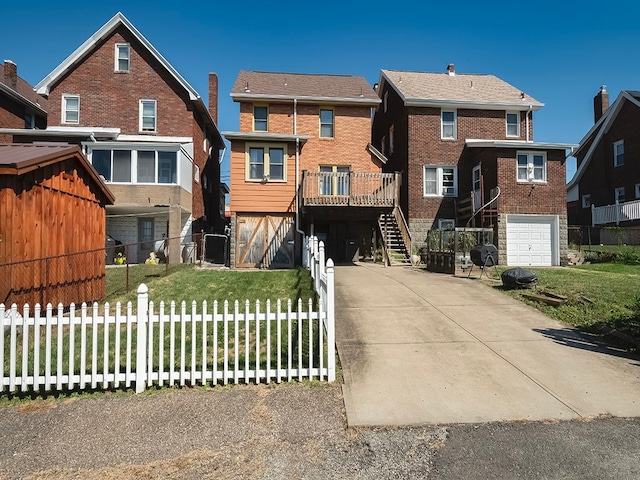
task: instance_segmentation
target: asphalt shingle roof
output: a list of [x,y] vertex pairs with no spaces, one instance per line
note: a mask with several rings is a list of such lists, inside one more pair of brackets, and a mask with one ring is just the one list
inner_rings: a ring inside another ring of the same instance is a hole
[[471,74],[458,74],[417,72],[390,70],[382,70],[382,75],[389,80],[406,100],[430,100],[442,102],[448,101],[464,103],[481,104],[516,104],[520,103],[524,106],[532,105],[540,107],[544,105],[525,93],[523,98],[522,91],[493,75]]
[[0,82],[11,88],[20,95],[28,100],[33,103],[40,106],[43,110],[47,110],[47,99],[36,93],[31,85],[19,76],[17,78],[16,87],[14,90],[8,83],[4,81],[4,64],[0,64]]
[[359,76],[265,72],[261,72],[241,70],[231,91],[231,96],[247,96],[293,98],[303,99],[308,98],[320,98],[350,100],[361,102],[369,102],[376,104],[380,102],[378,95],[363,77]]

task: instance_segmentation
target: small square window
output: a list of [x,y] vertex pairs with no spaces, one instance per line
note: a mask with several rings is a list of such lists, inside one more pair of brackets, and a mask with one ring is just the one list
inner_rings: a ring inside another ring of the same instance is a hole
[[62,122],[64,123],[79,124],[79,107],[80,97],[77,95],[62,95],[62,116],[63,114]]
[[614,167],[618,167],[624,165],[624,140],[623,140],[616,142],[613,144],[614,152]]
[[128,43],[117,43],[115,46],[115,72],[129,72],[130,66],[130,47]]
[[591,207],[591,203],[590,194],[584,194],[586,195],[582,195],[582,208],[589,208]]
[[155,100],[140,100],[140,131],[145,132],[156,132],[157,110],[157,105]]
[[261,131],[265,132],[268,131],[268,108],[265,106],[254,106],[254,131]]
[[334,138],[334,110],[320,110],[320,138]]
[[519,126],[520,128],[520,117],[519,112],[506,112],[506,133],[507,137],[519,137],[520,135]]

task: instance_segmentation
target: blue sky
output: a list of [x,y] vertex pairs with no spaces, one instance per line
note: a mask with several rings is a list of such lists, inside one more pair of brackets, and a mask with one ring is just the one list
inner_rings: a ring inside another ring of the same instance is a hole
[[[239,108],[228,96],[239,69],[253,70],[362,75],[373,85],[379,78],[380,68],[436,72],[444,71],[448,63],[455,63],[457,72],[494,74],[546,104],[534,116],[534,140],[577,144],[593,123],[592,98],[605,83],[612,103],[622,89],[640,89],[640,64],[635,53],[640,42],[640,30],[637,26],[638,5],[630,1],[560,1],[516,2],[510,1],[404,2],[344,1],[326,0],[322,4],[300,1],[261,1],[223,2],[213,1],[126,1],[92,2],[70,1],[1,2],[0,11],[3,33],[0,56],[18,63],[18,74],[34,86],[111,17],[120,10],[207,101],[209,71],[219,75],[219,129],[238,130]],[[223,164],[223,179],[229,179],[228,151]],[[568,179],[575,171],[575,163],[570,159],[567,165]]]

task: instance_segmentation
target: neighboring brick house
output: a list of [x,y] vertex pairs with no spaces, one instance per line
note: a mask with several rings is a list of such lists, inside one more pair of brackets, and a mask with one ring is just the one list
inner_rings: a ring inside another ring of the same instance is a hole
[[238,267],[290,267],[299,263],[303,236],[314,233],[325,242],[328,256],[337,261],[348,261],[371,255],[376,222],[383,210],[394,208],[394,175],[383,175],[380,170],[385,158],[369,146],[372,110],[381,101],[364,78],[356,76],[321,75],[240,71],[230,96],[240,104],[240,132],[223,132],[231,142],[231,265]]
[[[33,87],[17,75],[17,65],[9,60],[5,60],[4,64],[0,64],[0,129],[46,129],[46,99],[34,92]],[[12,141],[11,134],[0,133],[0,142],[8,143]]]
[[[609,107],[609,96],[604,85],[594,99],[594,125],[583,138],[574,154],[577,160],[577,169],[574,176],[567,185],[569,224],[583,226],[613,226],[640,226],[640,137],[638,133],[640,126],[640,91],[622,91]],[[600,241],[597,237],[591,241]]]
[[500,263],[508,265],[559,265],[565,261],[567,248],[567,228],[565,186],[565,167],[566,151],[571,145],[533,142],[533,112],[539,110],[543,104],[493,75],[457,74],[452,63],[445,73],[434,73],[382,70],[378,90],[382,103],[374,117],[372,142],[388,159],[382,170],[402,172],[401,205],[408,222],[414,246],[424,245],[430,229],[472,226],[493,228]]
[[[216,125],[217,107],[217,76],[210,74],[209,109],[205,105],[201,97],[124,15],[117,13],[35,87],[37,92],[48,99],[48,123],[45,131],[13,132],[13,141],[24,142],[51,140],[81,144],[93,166],[105,180],[116,197],[115,205],[107,207],[107,233],[124,243],[138,242],[138,246],[129,253],[129,261],[143,261],[154,247],[154,241],[167,237],[191,241],[187,236],[192,232],[208,231],[221,232],[224,228],[224,206],[221,202],[219,152],[225,145]],[[169,248],[169,262],[180,262],[180,244],[173,239]]]

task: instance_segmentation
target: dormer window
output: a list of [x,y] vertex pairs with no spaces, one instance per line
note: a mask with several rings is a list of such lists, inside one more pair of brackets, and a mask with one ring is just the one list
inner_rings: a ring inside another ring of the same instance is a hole
[[115,46],[115,72],[129,72],[130,66],[130,45],[127,43],[117,43]]
[[254,106],[254,131],[268,132],[268,107],[264,106]]

